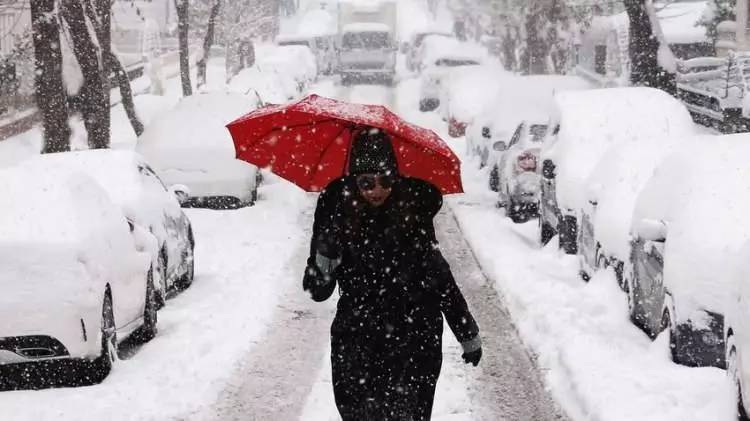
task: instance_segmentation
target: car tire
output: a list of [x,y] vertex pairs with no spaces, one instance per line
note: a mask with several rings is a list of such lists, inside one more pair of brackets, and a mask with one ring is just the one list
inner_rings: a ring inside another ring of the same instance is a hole
[[179,277],[176,283],[176,287],[179,291],[183,291],[190,287],[194,278],[194,247],[195,243],[192,228],[193,227],[189,227],[188,234],[188,246],[184,252],[184,259],[188,261],[187,268],[185,272]]
[[118,359],[117,350],[117,336],[113,310],[113,300],[109,289],[105,294],[102,306],[101,345],[100,356],[91,362],[89,369],[89,379],[92,384],[97,384],[102,382],[109,374]]
[[[542,221],[540,224],[540,242],[541,246],[545,245],[554,237],[555,233],[554,229],[551,225],[547,223]],[[541,216],[540,219],[541,222]]]
[[737,421],[750,421],[750,418],[745,408],[743,397],[739,371],[737,365],[736,346],[734,345],[733,336],[728,336],[726,343],[728,351],[726,359],[727,361],[727,373],[731,378],[733,383],[737,408]]
[[134,332],[134,337],[137,342],[141,344],[148,342],[156,336],[157,332],[158,313],[157,308],[157,295],[153,283],[153,270],[149,270],[146,288],[146,293],[143,317],[143,325]]
[[669,336],[669,341],[670,355],[673,362],[680,364],[680,357],[679,341],[673,325],[673,320],[671,315],[668,309],[665,309],[662,314],[661,327],[661,333],[666,331]]
[[168,260],[167,256],[166,245],[163,245],[159,252],[157,263],[157,269],[159,273],[161,287],[160,291],[156,294],[156,298],[157,308],[160,309],[165,305],[169,288],[168,279]]
[[489,178],[488,183],[489,189],[494,192],[498,192],[499,190],[499,169],[497,165],[493,165],[493,167],[489,174]]

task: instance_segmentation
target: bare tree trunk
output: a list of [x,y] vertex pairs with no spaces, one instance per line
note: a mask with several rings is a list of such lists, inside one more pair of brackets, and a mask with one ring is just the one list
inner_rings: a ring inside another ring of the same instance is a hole
[[110,52],[109,61],[119,87],[123,105],[127,116],[136,135],[139,136],[143,133],[144,127],[137,114],[135,107],[130,81],[126,72],[118,58],[112,53]]
[[108,0],[97,0],[96,7],[96,11],[89,7],[86,8],[86,13],[90,21],[94,23],[98,38],[102,47],[107,46],[107,53],[103,55],[106,68],[105,74],[108,80],[107,87],[110,88],[109,75],[113,74],[120,90],[121,99],[127,116],[136,135],[139,136],[144,132],[144,126],[139,119],[135,107],[130,81],[126,72],[119,59],[111,50],[111,10]]
[[188,96],[192,95],[192,86],[190,78],[189,47],[188,31],[189,27],[188,14],[189,0],[175,0],[175,5],[178,17],[178,30],[180,62],[180,70],[183,94],[183,96]]
[[543,74],[547,73],[547,56],[548,50],[544,36],[538,29],[542,24],[541,20],[546,17],[540,14],[541,10],[537,7],[531,7],[525,21],[527,41],[526,58],[524,65],[525,74]]
[[44,133],[43,153],[70,151],[70,137],[71,131],[68,125],[68,113],[67,100],[62,75],[62,56],[60,48],[60,29],[54,13],[55,9],[55,0],[31,0],[30,2],[35,60],[35,94],[37,106],[42,113]]
[[100,53],[104,53],[97,45],[86,21],[86,15],[83,6],[79,0],[63,0],[61,11],[63,17],[69,28],[73,44],[73,50],[82,71],[84,82],[78,95],[78,101],[88,136],[89,147],[93,149],[108,148],[110,143],[110,120],[109,83],[104,64],[100,58]]
[[203,44],[203,53],[201,58],[197,63],[197,86],[199,87],[206,84],[207,61],[209,56],[210,49],[214,41],[215,27],[216,19],[220,11],[222,0],[216,0],[210,11],[207,30]]
[[659,63],[658,57],[659,47],[659,41],[655,33],[646,8],[646,0],[623,0],[629,19],[629,54],[631,63],[630,80],[633,85],[648,86],[664,90],[673,95],[676,91],[675,75],[667,71]]

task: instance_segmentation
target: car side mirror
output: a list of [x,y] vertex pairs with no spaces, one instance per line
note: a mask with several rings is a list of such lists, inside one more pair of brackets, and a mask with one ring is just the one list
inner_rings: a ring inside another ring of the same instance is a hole
[[493,150],[501,152],[506,150],[507,148],[507,144],[503,141],[498,141],[493,144]]
[[555,168],[556,168],[555,164],[550,160],[548,159],[543,161],[542,170],[542,176],[546,179],[554,179],[555,177]]
[[190,190],[187,186],[180,184],[176,184],[169,187],[169,192],[177,198],[178,202],[182,205],[187,201],[190,196]]
[[667,226],[665,222],[661,220],[646,219],[642,219],[637,222],[634,228],[638,237],[644,240],[656,242],[663,242],[666,240],[667,230]]

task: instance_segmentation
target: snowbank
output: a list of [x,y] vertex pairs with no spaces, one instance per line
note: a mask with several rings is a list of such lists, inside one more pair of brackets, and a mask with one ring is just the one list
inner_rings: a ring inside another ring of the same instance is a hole
[[502,94],[500,75],[506,73],[498,64],[489,65],[460,67],[450,70],[443,79],[440,105],[443,115],[448,118],[453,117],[462,122],[469,123],[484,109],[486,105]]
[[664,138],[694,135],[696,130],[688,111],[681,102],[662,91],[651,88],[613,88],[575,92],[562,92],[556,96],[556,114],[553,126],[559,124],[559,133],[542,152],[542,160],[552,159],[556,166],[556,192],[558,205],[562,211],[580,209],[586,204],[584,182],[609,147],[614,143],[632,141],[641,138]]

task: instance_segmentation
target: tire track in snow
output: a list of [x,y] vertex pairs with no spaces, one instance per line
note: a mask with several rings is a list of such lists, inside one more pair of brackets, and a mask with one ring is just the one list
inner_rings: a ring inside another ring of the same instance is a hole
[[497,291],[490,285],[482,272],[451,211],[446,206],[436,217],[436,231],[440,246],[468,303],[479,325],[483,344],[483,357],[478,367],[463,366],[474,408],[472,420],[494,420],[527,421],[567,420],[544,387],[538,367],[525,348]]
[[[335,300],[330,299],[325,303],[313,303],[301,287],[301,279],[308,253],[308,242],[294,246],[298,249],[289,264],[287,274],[293,280],[279,280],[279,282],[290,282],[291,286],[281,299],[264,338],[254,346],[242,363],[236,367],[232,378],[214,406],[212,419],[224,421],[273,420],[285,421],[298,419],[307,397],[316,381],[322,360],[328,346],[330,320],[334,317]],[[313,207],[302,214],[300,223],[311,233]]]

